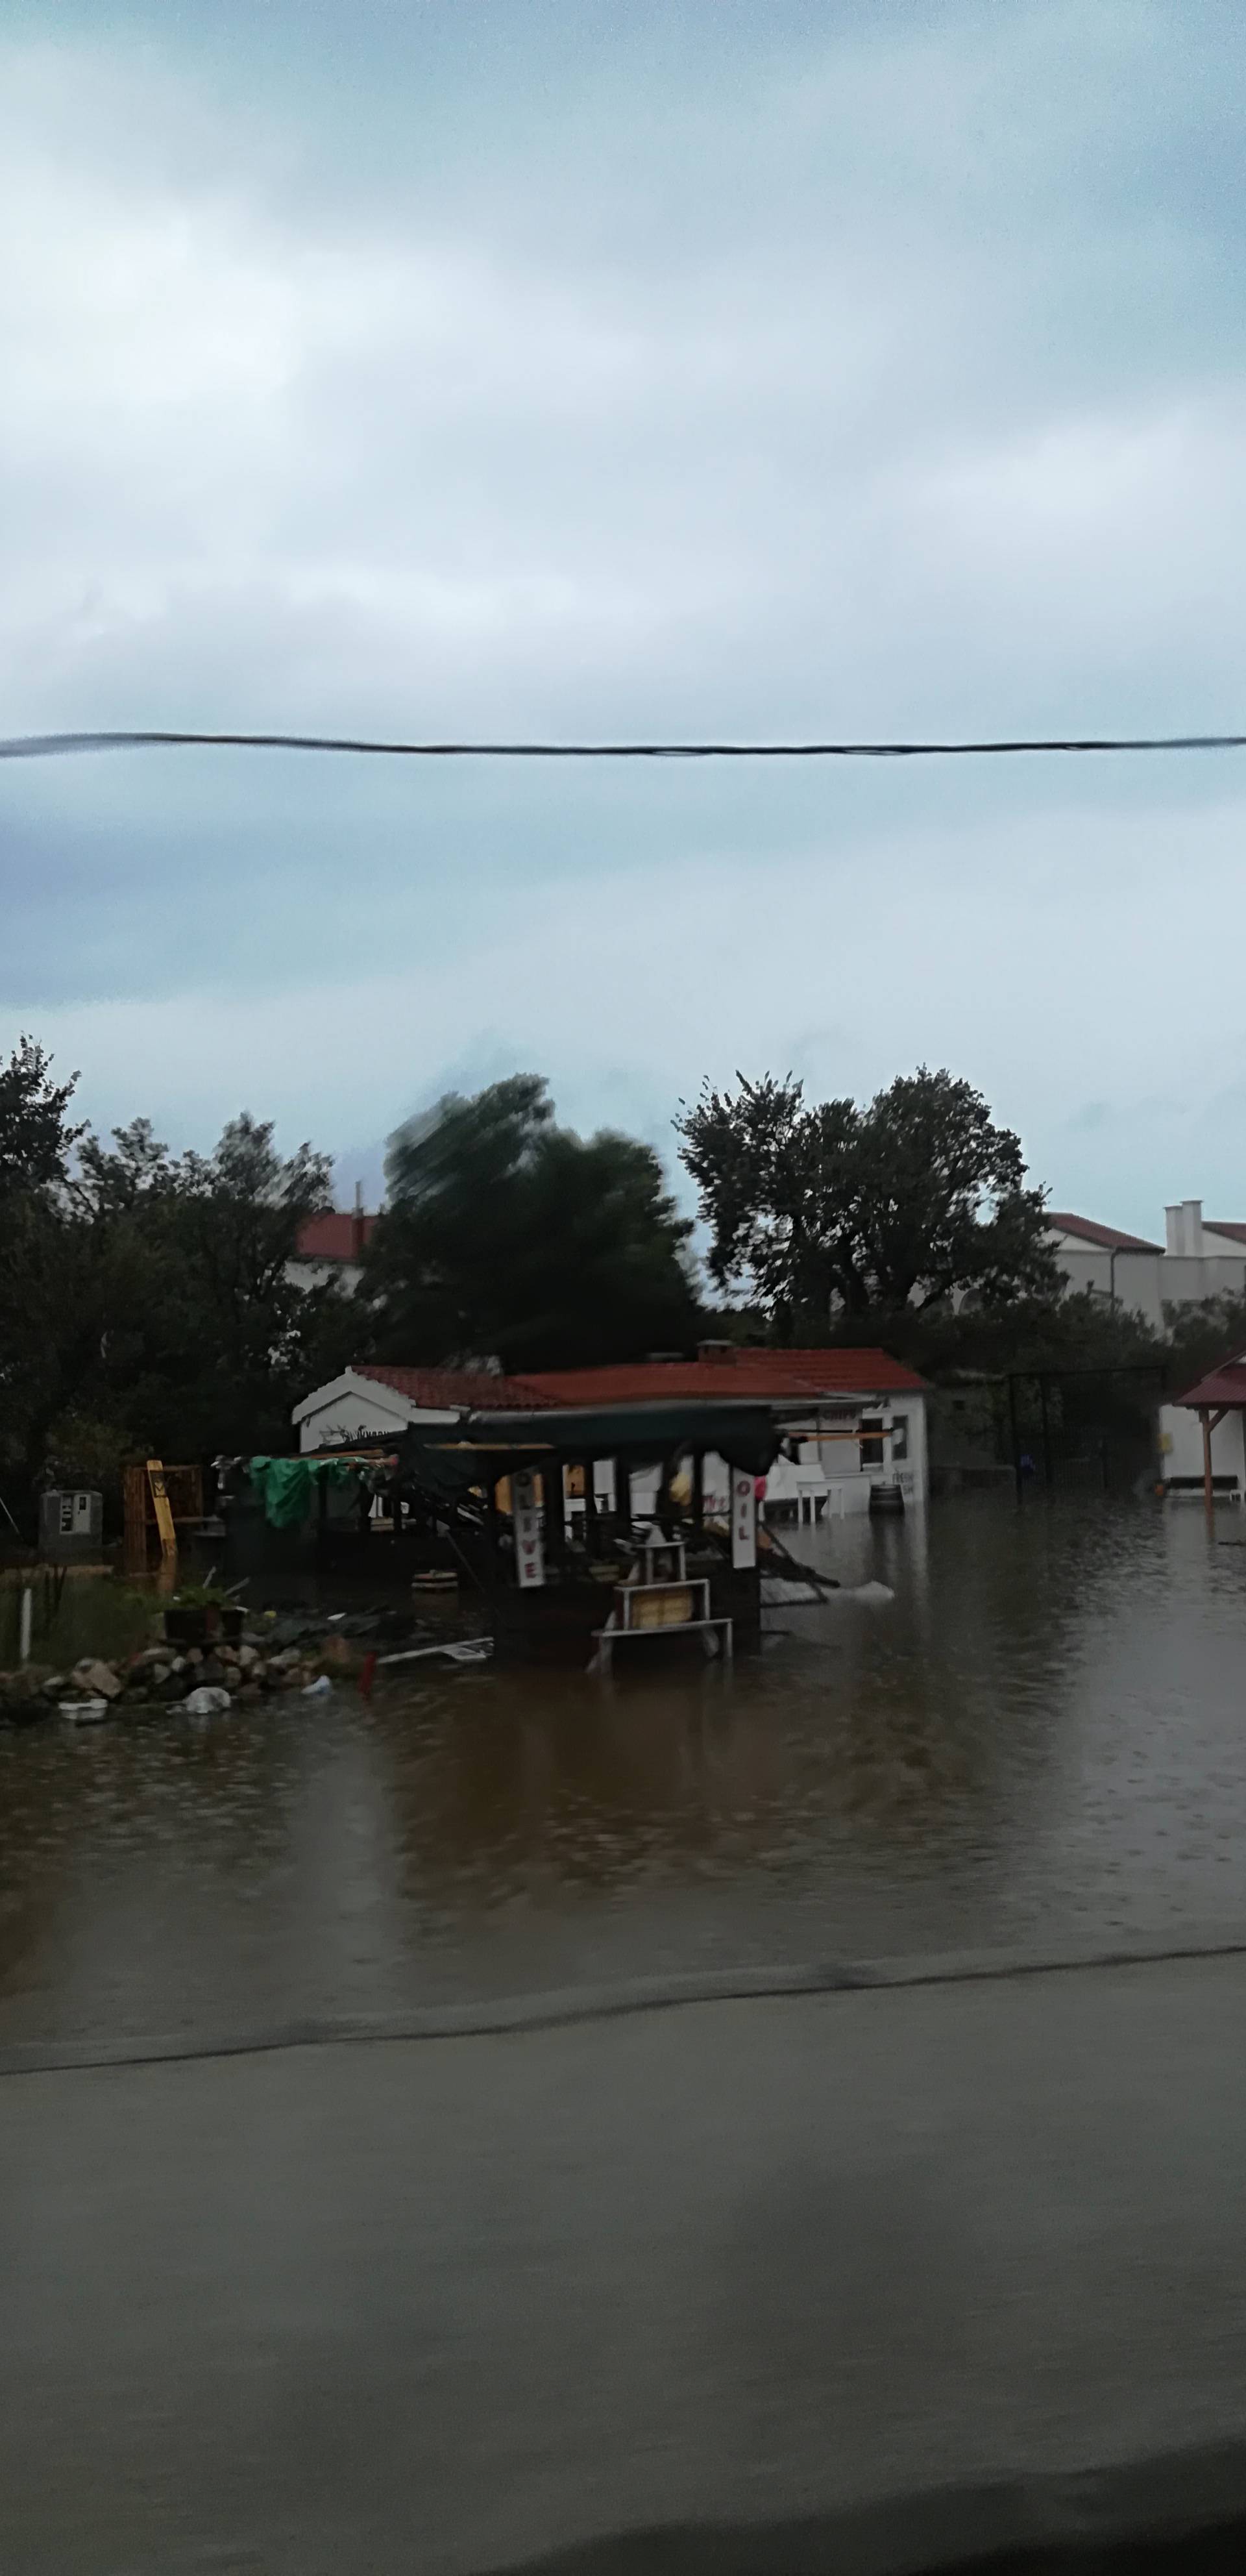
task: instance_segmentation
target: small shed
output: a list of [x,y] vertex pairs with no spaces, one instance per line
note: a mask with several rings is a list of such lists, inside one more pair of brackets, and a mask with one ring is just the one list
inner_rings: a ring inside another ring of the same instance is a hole
[[1246,1494],[1246,1357],[1246,1353],[1227,1358],[1174,1401],[1161,1407],[1159,1422],[1162,1473],[1166,1492],[1177,1495],[1186,1492],[1200,1494],[1210,1511],[1217,1497],[1240,1502]]

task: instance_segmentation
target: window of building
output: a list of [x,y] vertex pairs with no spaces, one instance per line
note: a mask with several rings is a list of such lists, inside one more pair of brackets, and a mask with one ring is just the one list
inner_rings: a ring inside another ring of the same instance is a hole
[[862,1418],[859,1427],[860,1453],[860,1464],[863,1469],[884,1463],[883,1424],[880,1418]]

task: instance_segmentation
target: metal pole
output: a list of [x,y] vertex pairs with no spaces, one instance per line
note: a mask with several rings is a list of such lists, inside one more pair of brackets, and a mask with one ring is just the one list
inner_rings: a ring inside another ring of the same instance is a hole
[[24,1586],[21,1595],[19,1622],[19,1663],[24,1667],[30,1660],[33,1612],[33,1589],[29,1586]]
[[1204,1480],[1204,1497],[1205,1511],[1210,1525],[1214,1516],[1214,1497],[1212,1455],[1212,1429],[1210,1412],[1204,1408],[1199,1412],[1202,1429]]
[[1008,1372],[1008,1396],[1010,1427],[1013,1455],[1014,1477],[1017,1501],[1022,1500],[1022,1481],[1016,1394],[1016,1381],[1014,1373]]
[[1039,1373],[1038,1382],[1039,1388],[1045,1488],[1051,1489],[1051,1460],[1047,1378],[1046,1373]]

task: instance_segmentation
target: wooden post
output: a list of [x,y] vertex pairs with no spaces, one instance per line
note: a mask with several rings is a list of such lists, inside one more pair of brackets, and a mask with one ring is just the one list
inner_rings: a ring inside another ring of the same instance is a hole
[[1213,1414],[1206,1408],[1199,1408],[1203,1435],[1204,1493],[1205,1510],[1210,1523],[1214,1512],[1214,1491],[1212,1461],[1212,1434],[1224,1419],[1230,1408],[1226,1406],[1221,1408]]
[[1048,1382],[1046,1373],[1040,1373],[1038,1380],[1039,1387],[1044,1477],[1045,1488],[1050,1489],[1052,1480],[1049,1414],[1048,1401]]
[[704,1527],[704,1451],[699,1448],[693,1453],[692,1472],[692,1496],[691,1505],[693,1526],[699,1533]]
[[1010,1434],[1012,1446],[1015,1490],[1018,1502],[1022,1499],[1023,1487],[1015,1373],[1010,1372],[1008,1376],[1008,1398]]
[[545,1526],[545,1555],[550,1564],[561,1565],[565,1556],[565,1493],[563,1464],[559,1458],[544,1462],[540,1471],[542,1480]]

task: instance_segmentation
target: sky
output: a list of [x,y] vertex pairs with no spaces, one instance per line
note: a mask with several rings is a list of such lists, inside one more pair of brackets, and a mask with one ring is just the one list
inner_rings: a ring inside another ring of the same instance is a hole
[[[1239,0],[856,0],[264,0],[9,0],[0,44],[0,733],[140,726],[506,738],[877,738],[1246,730],[1245,28]],[[336,1154],[340,1195],[379,1189],[384,1136],[428,1101],[520,1069],[545,1073],[567,1124],[625,1126],[675,1160],[671,1116],[707,1080],[796,1071],[814,1095],[867,1097],[899,1071],[944,1063],[982,1088],[1056,1204],[1153,1235],[1165,1201],[1201,1195],[1209,1214],[1246,1217],[1246,754],[852,766],[395,765],[270,753],[117,753],[0,766],[0,1052],[26,1029],[50,1047],[101,1127],[147,1113],[171,1145],[206,1144],[241,1106]]]

